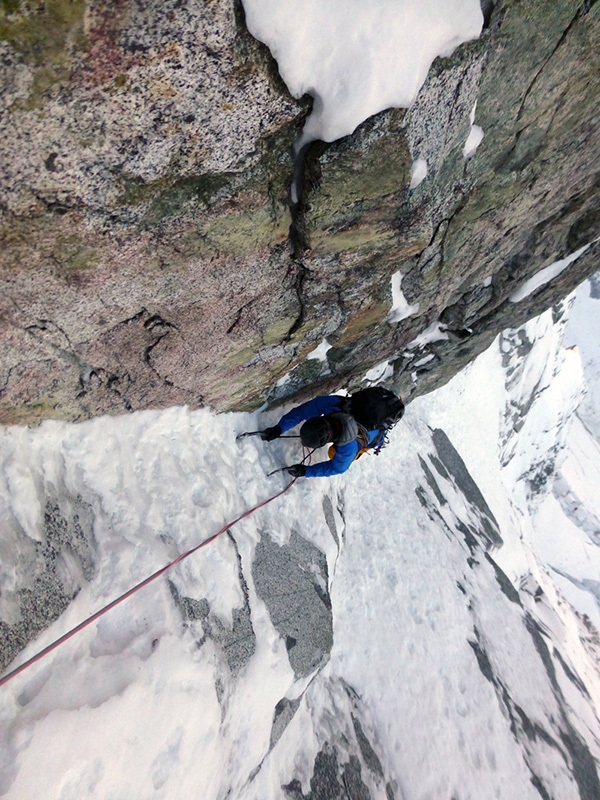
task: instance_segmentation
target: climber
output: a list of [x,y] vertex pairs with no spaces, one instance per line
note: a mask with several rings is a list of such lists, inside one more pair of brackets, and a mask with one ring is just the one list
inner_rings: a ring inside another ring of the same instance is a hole
[[333,395],[317,397],[296,407],[283,416],[277,425],[265,429],[259,434],[264,441],[272,441],[303,421],[299,437],[306,448],[316,449],[330,442],[329,460],[307,465],[299,463],[285,468],[294,477],[328,477],[345,472],[355,460],[372,447],[377,454],[387,441],[387,433],[401,418],[404,412],[403,399],[381,387],[373,387],[358,392],[350,397]]

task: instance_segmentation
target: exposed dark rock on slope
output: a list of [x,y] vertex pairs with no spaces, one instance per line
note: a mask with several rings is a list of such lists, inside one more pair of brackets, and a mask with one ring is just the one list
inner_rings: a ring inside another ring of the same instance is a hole
[[[287,200],[292,173],[291,146],[309,104],[289,98],[268,52],[246,33],[240,1],[119,3],[52,0],[43,4],[4,0],[0,12],[0,69],[2,82],[0,222],[0,422],[31,422],[50,417],[78,420],[99,414],[178,404],[210,405],[218,410],[252,408],[269,399],[353,385],[376,363],[393,361],[391,384],[410,397],[443,383],[490,343],[501,329],[519,324],[549,306],[597,269],[597,244],[549,284],[518,304],[508,302],[511,293],[540,269],[600,236],[600,137],[598,129],[600,9],[596,1],[507,0],[485,4],[486,28],[480,40],[437,62],[411,111],[388,110],[365,122],[352,136],[328,146],[314,143],[305,162],[304,193],[292,224]],[[390,322],[391,276],[399,271],[406,300],[419,311],[398,322]],[[471,159],[462,157],[474,103],[485,138]],[[438,320],[449,339],[409,348],[415,338]],[[410,166],[416,157],[428,161],[428,177],[410,191]],[[304,358],[325,336],[332,346],[326,363]],[[291,369],[290,381],[275,391],[272,386]]]

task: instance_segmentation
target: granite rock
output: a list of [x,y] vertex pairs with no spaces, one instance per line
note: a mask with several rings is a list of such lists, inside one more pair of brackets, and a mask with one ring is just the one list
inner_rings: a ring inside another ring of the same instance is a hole
[[[504,327],[515,327],[552,305],[597,269],[597,243],[557,278],[518,304],[509,296],[534,273],[600,236],[600,137],[598,133],[598,4],[587,0],[501,0],[485,3],[485,28],[481,38],[436,61],[412,109],[383,111],[338,143],[314,143],[306,154],[300,200],[290,211],[289,193],[294,171],[292,146],[311,102],[290,97],[267,50],[247,33],[241,0],[216,0],[209,4],[167,1],[52,0],[43,4],[10,0],[0,8],[0,73],[3,87],[0,122],[0,422],[33,423],[49,418],[72,420],[180,404],[240,410],[360,384],[373,365],[389,362],[387,384],[410,398],[441,385],[485,348]],[[391,278],[398,273],[412,314],[399,321],[392,316]],[[475,123],[483,129],[483,142],[467,159],[463,153],[475,105]],[[411,189],[411,166],[416,159],[427,161],[427,178]],[[324,362],[305,358],[325,337],[332,346]],[[437,325],[438,341],[417,339]]]

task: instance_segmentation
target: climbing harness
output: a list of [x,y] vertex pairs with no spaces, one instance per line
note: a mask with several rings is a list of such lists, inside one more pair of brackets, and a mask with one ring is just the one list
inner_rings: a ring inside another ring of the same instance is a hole
[[[171,569],[189,556],[212,542],[234,525],[248,517],[256,511],[284,494],[295,484],[297,478],[294,478],[286,487],[274,495],[261,502],[245,512],[232,521],[227,523],[217,532],[199,544],[185,552],[163,567],[111,602],[44,648],[32,657],[0,679],[0,687],[51,652],[63,643],[129,597]],[[303,461],[310,457],[310,452]]]
[[[369,451],[373,445],[369,445],[369,433],[366,428],[359,423],[357,423],[358,429],[358,434],[356,438],[359,448],[355,457],[354,456],[354,461],[358,460],[361,456]],[[335,455],[336,451],[336,446],[332,444],[328,450],[328,457],[331,461]]]

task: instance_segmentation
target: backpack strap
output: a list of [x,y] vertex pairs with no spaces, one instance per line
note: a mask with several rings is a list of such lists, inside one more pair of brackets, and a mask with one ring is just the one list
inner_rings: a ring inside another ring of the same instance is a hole
[[363,449],[369,449],[369,433],[367,429],[359,423],[357,423],[358,431],[357,437],[356,437],[359,444]]

